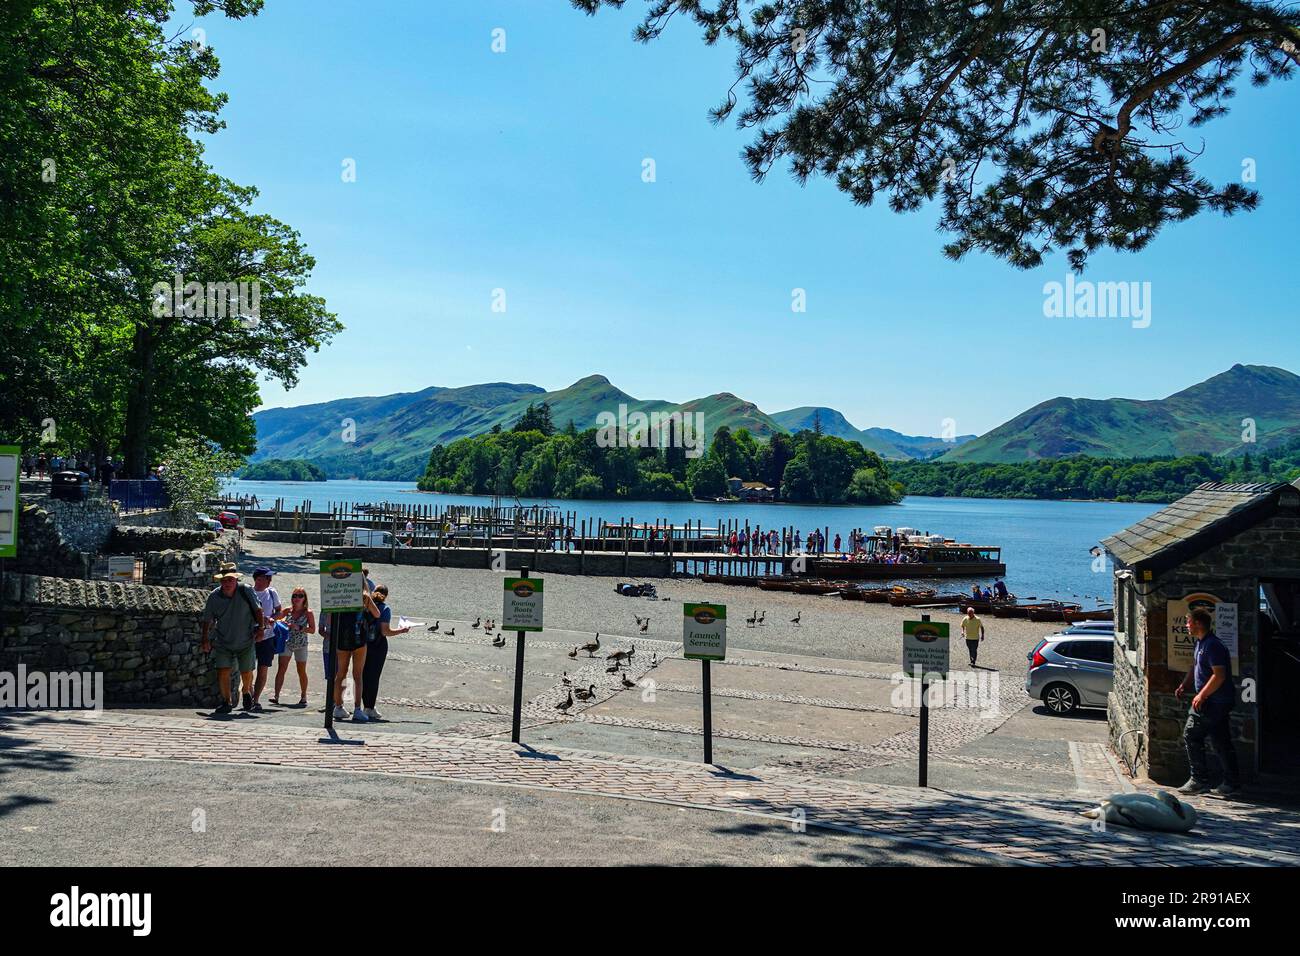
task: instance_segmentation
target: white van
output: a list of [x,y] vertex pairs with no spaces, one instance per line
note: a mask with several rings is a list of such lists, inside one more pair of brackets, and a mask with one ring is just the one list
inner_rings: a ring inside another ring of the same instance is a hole
[[[390,532],[379,529],[371,529],[359,527],[350,527],[345,529],[343,542],[344,546],[358,547],[391,548],[393,544],[393,536]],[[398,548],[410,547],[398,539],[397,544]]]

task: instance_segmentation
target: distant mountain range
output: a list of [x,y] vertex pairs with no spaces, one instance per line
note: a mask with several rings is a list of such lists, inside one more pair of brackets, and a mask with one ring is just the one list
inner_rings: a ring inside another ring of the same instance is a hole
[[[924,459],[941,456],[944,461],[1009,462],[1083,454],[1107,457],[1141,457],[1209,452],[1227,455],[1269,447],[1300,435],[1300,377],[1281,368],[1236,365],[1224,373],[1160,400],[1054,398],[1032,408],[982,436],[962,435],[951,440],[902,434],[886,428],[857,429],[836,409],[808,406],[767,414],[752,403],[725,392],[680,404],[633,398],[600,375],[591,375],[566,388],[550,392],[531,384],[492,383],[454,388],[432,387],[416,392],[353,398],[306,406],[266,409],[254,415],[259,449],[251,460],[305,459],[318,465],[331,477],[413,480],[422,474],[431,447],[513,425],[530,403],[547,402],[558,429],[573,421],[580,430],[597,426],[597,416],[626,405],[629,412],[702,412],[709,437],[719,428],[746,428],[758,438],[820,426],[826,434],[857,441],[889,460]],[[1253,419],[1256,443],[1242,444],[1243,419]]]
[[812,427],[814,416],[820,415],[824,433],[859,441],[888,459],[927,458],[953,445],[934,437],[908,436],[886,429],[858,430],[834,409],[799,408],[768,416],[752,403],[725,392],[682,403],[634,398],[600,375],[590,375],[563,389],[549,392],[530,384],[493,383],[455,388],[430,387],[420,391],[377,397],[358,397],[305,406],[266,409],[255,414],[258,448],[250,460],[303,459],[322,467],[331,478],[356,477],[414,480],[422,474],[430,451],[435,445],[485,433],[497,426],[508,430],[531,403],[546,402],[558,429],[573,421],[580,430],[596,426],[600,412],[617,413],[621,404],[630,412],[701,412],[709,437],[720,427],[745,428],[758,438]]
[[[1055,398],[1039,404],[979,437],[945,453],[944,461],[1011,462],[1079,455],[1128,458],[1194,454],[1201,451],[1228,455],[1261,450],[1300,436],[1300,376],[1278,367],[1238,365],[1203,382],[1159,400]],[[1254,422],[1254,443],[1242,442],[1246,419]]]

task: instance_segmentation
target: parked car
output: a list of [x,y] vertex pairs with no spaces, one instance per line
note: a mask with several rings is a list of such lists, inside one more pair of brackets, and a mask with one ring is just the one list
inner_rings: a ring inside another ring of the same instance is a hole
[[1087,634],[1091,633],[1108,634],[1114,634],[1114,621],[1083,621],[1069,625],[1056,633],[1067,634]]
[[236,513],[229,511],[221,511],[217,513],[216,518],[224,528],[233,529],[238,529],[240,526],[240,518]]
[[1080,708],[1105,708],[1113,679],[1114,638],[1112,634],[1099,633],[1093,632],[1053,634],[1041,640],[1029,655],[1025,687],[1030,696],[1043,702],[1051,713],[1059,715],[1069,714]]
[[[350,527],[345,529],[343,545],[354,547],[363,547],[388,548],[393,546],[393,536],[390,532],[379,529],[371,529],[359,527]],[[409,547],[399,539],[396,543],[398,548],[404,548]]]
[[196,522],[198,527],[203,530],[221,531],[223,527],[221,523],[208,515],[203,513],[196,513]]

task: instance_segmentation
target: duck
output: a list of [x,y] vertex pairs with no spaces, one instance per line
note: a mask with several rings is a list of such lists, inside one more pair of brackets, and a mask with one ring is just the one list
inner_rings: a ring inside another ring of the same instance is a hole
[[579,688],[575,691],[579,700],[588,700],[594,697],[595,685],[591,684],[586,690]]
[[576,658],[578,655],[578,649],[575,645],[572,650],[566,655],[570,658]]
[[631,651],[621,650],[615,651],[609,654],[606,659],[618,662],[620,661],[629,660],[634,652],[634,644]]
[[566,712],[573,706],[574,700],[572,689],[570,690],[566,700],[556,705],[555,709],[562,712]]
[[629,679],[626,674],[623,674],[621,678],[621,683],[624,688],[631,688],[636,686],[636,682]]
[[594,641],[586,644],[582,645],[580,649],[587,652],[589,657],[594,657],[594,652],[600,649],[599,632],[596,632]]

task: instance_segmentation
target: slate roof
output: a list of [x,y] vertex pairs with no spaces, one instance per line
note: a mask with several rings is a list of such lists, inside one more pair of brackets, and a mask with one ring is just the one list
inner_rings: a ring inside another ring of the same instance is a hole
[[1101,542],[1102,546],[1120,561],[1129,566],[1171,567],[1250,527],[1272,514],[1282,494],[1298,494],[1296,486],[1280,483],[1224,483],[1208,482],[1200,485],[1189,494]]
[[85,580],[32,575],[8,574],[5,580],[5,599],[15,603],[81,610],[126,611],[141,614],[198,614],[208,594],[206,590],[123,583],[100,580]]

